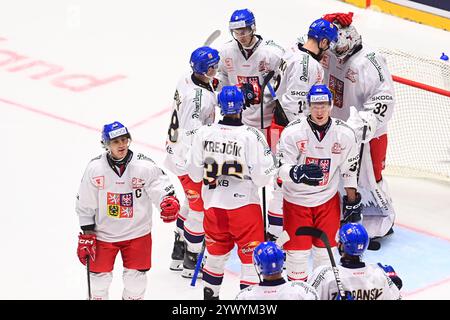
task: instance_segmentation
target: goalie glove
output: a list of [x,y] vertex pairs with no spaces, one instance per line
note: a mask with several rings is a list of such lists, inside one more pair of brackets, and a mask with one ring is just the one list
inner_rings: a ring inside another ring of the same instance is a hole
[[[377,128],[377,120],[375,116],[372,111],[360,111],[358,112],[354,106],[350,106],[350,116],[346,122],[354,131],[356,137],[357,143],[366,143],[373,139]],[[368,127],[367,128],[364,138],[364,126]]]

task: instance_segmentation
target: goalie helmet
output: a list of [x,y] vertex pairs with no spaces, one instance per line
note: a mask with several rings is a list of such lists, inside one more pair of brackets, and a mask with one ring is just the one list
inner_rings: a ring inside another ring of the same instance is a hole
[[252,12],[248,9],[240,9],[242,10],[238,10],[234,11],[230,19],[229,24],[229,29],[232,30],[242,28],[249,27],[254,31],[256,28],[255,22],[255,18]]
[[192,70],[196,73],[203,74],[207,74],[209,67],[216,67],[218,64],[220,59],[218,51],[207,46],[206,46],[195,49],[192,53],[190,59],[190,63]]
[[307,101],[308,105],[311,105],[311,103],[323,102],[327,102],[331,105],[333,100],[333,96],[331,92],[326,85],[313,85],[307,95]]
[[308,33],[308,37],[314,38],[318,43],[324,39],[328,40],[330,44],[338,41],[338,28],[333,24],[326,20],[322,19],[317,19],[310,25]]
[[353,25],[350,25],[346,27],[340,27],[339,23],[335,22],[339,29],[338,34],[338,39],[335,45],[329,49],[337,58],[342,59],[352,54],[356,48],[362,44],[362,38]]
[[244,105],[244,96],[242,92],[235,86],[224,86],[218,96],[218,102],[220,106],[223,115],[231,115],[240,113]]
[[253,261],[259,272],[263,275],[272,275],[280,273],[283,271],[284,259],[284,253],[281,248],[271,241],[270,241],[260,243],[254,250],[253,255]]
[[114,122],[109,124],[105,124],[103,127],[102,134],[102,141],[101,139],[102,144],[106,149],[111,140],[124,136],[125,136],[131,140],[131,136],[128,130],[124,125],[117,121]]
[[339,231],[339,242],[342,251],[349,255],[356,256],[361,256],[367,248],[369,243],[369,239],[368,234],[366,230],[362,224],[356,223],[347,223],[342,226]]

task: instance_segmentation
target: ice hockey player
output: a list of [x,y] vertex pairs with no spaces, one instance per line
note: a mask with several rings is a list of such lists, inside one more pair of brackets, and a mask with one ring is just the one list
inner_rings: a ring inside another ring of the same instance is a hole
[[195,183],[189,178],[186,168],[186,154],[190,147],[193,135],[200,126],[214,122],[217,99],[215,93],[214,78],[216,74],[220,58],[217,50],[204,46],[193,51],[190,58],[190,63],[192,71],[182,76],[177,85],[175,93],[166,146],[166,158],[164,163],[167,168],[178,177],[183,187],[187,201],[180,212],[177,220],[174,245],[172,253],[172,261],[170,269],[176,271],[182,270],[182,277],[192,278],[198,255],[201,251],[204,237],[203,222],[204,211],[201,193],[201,183]]
[[[324,19],[334,23],[339,28],[338,43],[325,54],[322,63],[325,73],[325,81],[334,95],[334,105],[332,116],[345,121],[355,130],[358,141],[365,144],[358,183],[358,189],[362,197],[362,210],[363,218],[362,222],[371,238],[382,237],[393,232],[392,228],[395,218],[395,212],[392,204],[392,200],[385,180],[382,175],[385,165],[386,154],[388,141],[387,130],[388,123],[392,116],[394,109],[394,85],[384,57],[377,51],[362,42],[362,38],[352,23],[353,13],[337,13],[325,15]],[[363,137],[364,126],[368,126],[364,138]]]
[[358,161],[358,151],[354,131],[342,121],[330,117],[332,106],[332,94],[325,85],[313,85],[307,96],[307,100],[309,108],[309,116],[300,118],[290,123],[282,132],[278,146],[279,176],[282,180],[284,221],[283,228],[288,233],[290,240],[284,244],[283,248],[286,252],[286,268],[289,281],[303,281],[307,279],[309,257],[312,251],[313,267],[329,263],[327,251],[321,240],[308,237],[294,237],[296,230],[299,226],[309,226],[319,228],[327,234],[332,247],[336,246],[335,237],[340,225],[340,198],[338,190],[339,183],[343,184],[345,192],[343,207],[345,219],[351,219],[359,215],[360,197],[356,190],[356,173]]
[[[331,23],[323,19],[317,19],[310,26],[307,35],[307,41],[303,44],[297,43],[286,51],[277,73],[274,88],[278,97],[270,130],[271,140],[271,146],[274,151],[275,146],[283,129],[286,125],[304,114],[307,109],[306,97],[311,87],[316,84],[322,84],[323,80],[323,69],[320,63],[324,53],[337,42],[337,27]],[[277,180],[274,184],[274,192],[268,208],[268,239],[275,240],[282,231],[283,220],[281,186],[281,180]]]
[[[402,286],[402,281],[391,266],[378,263],[377,265],[364,263],[361,258],[368,246],[369,242],[368,234],[363,225],[357,223],[347,223],[342,226],[339,231],[339,240],[338,247],[341,258],[338,266],[339,276],[345,291],[346,299],[351,300],[401,300],[400,290]],[[335,300],[342,299],[339,294],[333,270],[330,266],[319,266],[307,281],[316,289],[321,300]]]
[[203,270],[204,300],[218,299],[226,263],[236,243],[239,258],[241,262],[241,289],[249,285],[258,283],[258,278],[252,262],[252,253],[257,244],[264,241],[264,232],[262,214],[258,189],[270,182],[276,171],[274,157],[262,133],[256,129],[242,124],[241,113],[244,102],[243,93],[235,86],[224,86],[218,96],[218,101],[224,118],[217,123],[201,127],[194,137],[187,164],[189,175],[194,182],[203,182],[202,192],[205,210],[204,225],[207,255]]
[[259,274],[262,279],[258,285],[250,286],[240,291],[235,300],[318,300],[318,296],[314,288],[305,282],[296,282],[286,281],[282,276],[284,261],[284,251],[273,242],[263,242],[256,247],[253,253],[253,262]]
[[[248,9],[235,10],[230,18],[229,27],[231,34],[234,39],[226,43],[220,51],[221,60],[219,64],[218,78],[225,85],[238,85],[242,90],[248,101],[248,105],[242,113],[242,120],[244,124],[260,129],[270,127],[275,102],[268,90],[263,93],[261,91],[264,78],[269,72],[278,69],[284,49],[272,40],[265,39],[256,33],[256,24],[254,14]],[[263,108],[263,126],[261,127],[261,99],[264,99]],[[268,140],[270,136],[265,132]]]
[[172,222],[176,220],[180,206],[175,194],[174,187],[167,176],[151,159],[140,153],[133,153],[129,148],[131,137],[126,127],[118,121],[104,125],[102,132],[102,145],[107,151],[90,161],[83,176],[76,201],[76,210],[83,233],[79,235],[77,254],[82,264],[86,265],[88,258],[89,260],[92,300],[103,300],[108,299],[109,287],[112,280],[112,273],[116,256],[119,250],[123,261],[123,282],[124,286],[122,300],[143,300],[147,285],[147,277],[146,273],[151,267],[151,256],[152,240],[151,233],[153,204],[161,209],[160,216],[164,222]]

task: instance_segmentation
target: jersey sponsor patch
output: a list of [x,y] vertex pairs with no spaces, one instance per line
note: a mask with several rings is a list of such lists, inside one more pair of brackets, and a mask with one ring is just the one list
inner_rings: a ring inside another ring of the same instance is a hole
[[306,157],[306,159],[305,163],[308,164],[313,163],[317,165],[321,168],[324,175],[323,180],[319,183],[319,187],[327,184],[328,183],[330,167],[331,167],[331,158],[318,158]]
[[107,215],[113,218],[133,218],[133,194],[131,193],[121,194],[117,193],[113,193],[107,192]]
[[104,176],[96,176],[98,177],[93,177],[92,180],[95,186],[99,189],[103,189],[104,187]]
[[344,87],[344,82],[338,79],[332,75],[330,75],[329,80],[329,88],[333,95],[334,107],[342,108],[343,107]]
[[341,154],[342,150],[341,144],[339,143],[334,143],[331,149],[331,152],[334,154]]
[[252,241],[242,247],[241,250],[242,254],[246,255],[247,256],[252,256],[255,248],[261,243],[258,241]]
[[234,71],[233,60],[232,58],[225,58],[224,63],[226,69],[228,73],[232,72]]
[[308,140],[301,140],[296,142],[297,147],[300,153],[301,154],[305,154],[307,150],[307,148]]
[[349,80],[353,83],[355,83],[357,80],[357,73],[351,69],[349,68],[346,73],[345,78]]
[[143,188],[145,184],[145,181],[143,179],[135,177],[133,177],[132,180],[132,188],[135,189]]
[[187,199],[190,203],[194,203],[200,199],[200,195],[197,191],[190,189],[186,190],[185,189],[185,194]]

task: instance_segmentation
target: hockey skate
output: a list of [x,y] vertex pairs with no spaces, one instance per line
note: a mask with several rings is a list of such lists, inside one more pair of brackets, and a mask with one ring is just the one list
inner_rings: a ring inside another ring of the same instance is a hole
[[174,245],[171,257],[172,261],[170,266],[170,270],[175,271],[182,271],[183,269],[183,262],[185,251],[185,242],[180,240],[180,236],[176,231],[175,233],[175,238]]
[[218,296],[214,296],[214,292],[213,289],[206,287],[204,287],[204,300],[219,300],[219,298]]
[[[182,277],[187,278],[192,278],[194,273],[199,253],[194,253],[189,251],[186,246],[183,264]],[[198,279],[202,279],[202,275],[201,268],[198,273]]]

